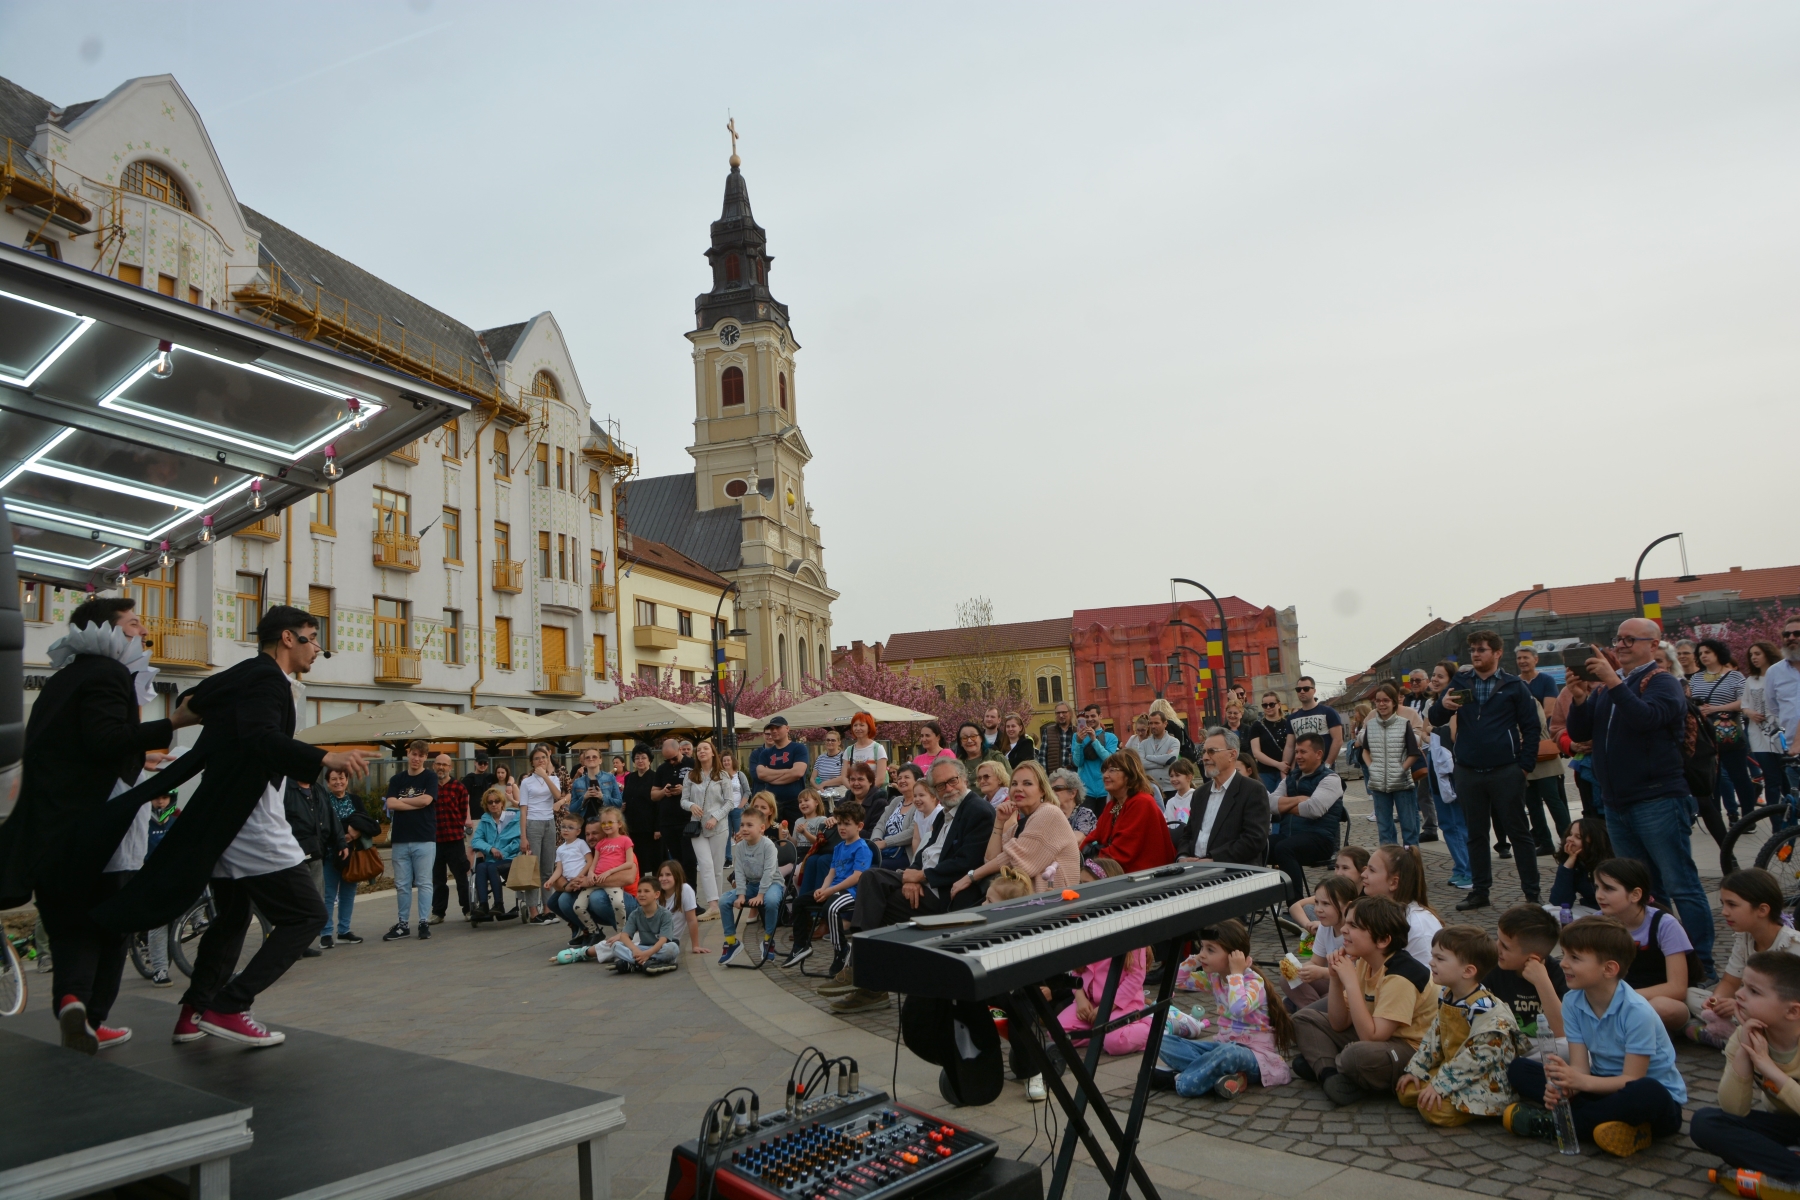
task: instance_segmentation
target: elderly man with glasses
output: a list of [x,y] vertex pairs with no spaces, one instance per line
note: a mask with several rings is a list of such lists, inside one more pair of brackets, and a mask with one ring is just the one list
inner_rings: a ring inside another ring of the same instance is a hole
[[1683,752],[1689,703],[1681,682],[1661,665],[1659,652],[1660,628],[1648,618],[1631,618],[1621,624],[1613,644],[1618,670],[1597,647],[1584,666],[1597,682],[1583,702],[1571,704],[1566,726],[1572,741],[1592,742],[1593,767],[1606,807],[1606,823],[1616,856],[1640,860],[1650,867],[1653,894],[1671,899],[1707,975],[1713,976],[1714,919],[1691,854],[1690,835],[1697,804],[1685,779]]
[[[1767,724],[1780,730],[1785,740],[1784,755],[1793,755],[1800,746],[1800,616],[1786,620],[1781,631],[1782,660],[1766,670],[1765,703],[1768,707]],[[1800,790],[1800,777],[1791,763],[1787,768],[1789,792]]]

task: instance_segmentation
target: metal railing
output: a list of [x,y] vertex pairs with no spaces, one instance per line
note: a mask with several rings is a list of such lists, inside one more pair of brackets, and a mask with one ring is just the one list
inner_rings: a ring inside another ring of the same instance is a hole
[[520,593],[523,589],[523,563],[518,560],[496,559],[493,564],[492,588],[497,592]]
[[591,596],[590,605],[591,612],[609,613],[616,610],[617,590],[616,585],[592,585],[590,589]]
[[377,648],[374,653],[375,662],[374,677],[376,683],[410,685],[419,683],[421,679],[421,656],[419,650],[394,648],[390,649]]
[[235,536],[256,538],[271,541],[279,541],[283,531],[281,514],[277,513],[269,513],[255,523],[237,531]]
[[579,696],[583,694],[582,669],[578,666],[547,666],[543,669],[539,693],[560,696]]
[[153,617],[143,619],[150,648],[151,664],[202,667],[209,665],[209,634],[207,625],[198,621]]
[[373,565],[380,567],[417,572],[420,568],[419,540],[417,536],[375,530],[372,534]]

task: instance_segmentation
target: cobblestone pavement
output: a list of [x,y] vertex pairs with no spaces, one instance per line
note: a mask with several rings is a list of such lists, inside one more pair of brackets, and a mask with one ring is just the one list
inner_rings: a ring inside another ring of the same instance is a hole
[[[1629,1161],[1614,1159],[1588,1144],[1580,1157],[1563,1158],[1552,1145],[1524,1141],[1507,1133],[1498,1120],[1477,1122],[1454,1131],[1437,1130],[1384,1096],[1337,1109],[1315,1085],[1297,1081],[1274,1089],[1252,1088],[1234,1101],[1183,1098],[1156,1092],[1148,1110],[1155,1119],[1182,1128],[1311,1159],[1355,1166],[1389,1176],[1518,1200],[1537,1200],[1554,1195],[1703,1195],[1712,1189],[1704,1172],[1718,1162],[1697,1149],[1685,1135],[1660,1141]],[[1477,924],[1493,932],[1500,912],[1523,899],[1512,860],[1495,858],[1494,906],[1464,914],[1451,911],[1467,893],[1449,887],[1450,857],[1442,842],[1423,844],[1432,903],[1447,920]],[[1717,1052],[1678,1039],[1677,1061],[1690,1090],[1686,1114],[1714,1103],[1723,1060]],[[1718,951],[1722,961],[1729,934],[1717,916],[1718,852],[1702,833],[1693,846],[1714,909]],[[1376,845],[1376,826],[1365,818],[1371,807],[1359,783],[1350,784],[1350,840],[1365,847]],[[874,1036],[893,1039],[898,1008],[890,1006],[840,1018]],[[781,988],[824,1011],[830,1004],[813,990],[823,979],[803,979],[797,971],[769,971]],[[1265,919],[1253,931],[1253,951],[1258,960],[1270,964],[1283,953],[1275,928]],[[822,945],[807,966],[823,973],[829,948]],[[1550,858],[1539,858],[1545,895],[1554,872]],[[1177,998],[1191,1004],[1197,997],[1177,992]],[[1129,1098],[1128,1085],[1110,1094]],[[1579,816],[1579,802],[1570,786],[1570,795]]]

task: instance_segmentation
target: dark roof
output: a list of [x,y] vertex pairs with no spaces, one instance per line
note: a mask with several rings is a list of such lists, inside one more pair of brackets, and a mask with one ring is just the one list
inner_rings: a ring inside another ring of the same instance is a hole
[[240,206],[247,223],[260,232],[259,261],[275,261],[296,287],[320,286],[333,297],[345,299],[370,313],[401,324],[409,336],[415,336],[468,358],[476,372],[475,387],[487,391],[494,385],[474,329],[406,293],[248,206]]
[[[48,100],[31,92],[8,79],[0,76],[0,137],[10,138],[26,147],[30,146],[35,136],[37,126],[47,121],[52,105]],[[99,100],[89,100],[65,108],[59,123],[65,127],[96,104]]]
[[65,128],[79,118],[90,108],[99,103],[99,99],[75,103],[64,110],[60,123]]
[[882,661],[890,662],[951,657],[970,652],[1001,653],[1070,646],[1071,618],[1066,617],[1038,621],[998,624],[980,627],[894,633],[883,646]]
[[621,549],[621,557],[628,563],[639,563],[694,580],[713,588],[722,589],[729,584],[728,580],[666,544],[633,534],[630,550]]
[[[759,279],[755,264],[760,260],[766,272],[772,269],[773,257],[767,253],[765,230],[755,222],[747,192],[747,184],[734,159],[727,178],[720,218],[711,224],[711,245],[705,253],[713,272],[713,289],[696,298],[696,329],[705,331],[727,316],[746,322],[770,319],[786,327],[789,318],[786,306],[773,298],[765,278]],[[739,279],[729,280],[726,259],[736,257]]]
[[510,358],[513,348],[517,345],[520,335],[526,326],[527,322],[516,323],[479,331],[496,363],[505,362]]
[[[1703,573],[1685,583],[1674,577],[1643,578],[1640,586],[1645,591],[1657,591],[1665,614],[1685,603],[1709,599],[1771,600],[1800,594],[1800,566],[1745,569],[1735,566],[1724,572]],[[1620,576],[1609,583],[1594,583],[1555,587],[1531,601],[1524,611],[1525,618],[1548,607],[1563,616],[1631,610],[1635,607],[1630,579]],[[1510,616],[1531,589],[1519,589],[1477,610],[1464,620],[1471,621],[1485,617]]]
[[696,511],[694,472],[632,480],[625,485],[625,522],[631,535],[662,542],[715,572],[730,572],[741,568],[741,508],[735,504],[702,512]]

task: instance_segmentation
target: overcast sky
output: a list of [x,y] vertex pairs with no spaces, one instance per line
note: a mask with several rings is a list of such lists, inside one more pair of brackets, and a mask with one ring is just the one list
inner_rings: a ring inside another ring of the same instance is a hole
[[[1434,613],[1454,619],[1516,587],[1581,583],[1626,574],[1651,537],[1684,528],[1695,570],[1796,562],[1792,469],[1775,451],[1794,436],[1800,233],[1800,6],[1738,4],[827,5],[80,4],[0,3],[0,72],[62,105],[103,95],[129,76],[172,72],[201,111],[240,199],[478,328],[555,312],[597,415],[616,415],[650,475],[688,469],[694,403],[687,331],[727,165],[726,111],[735,114],[751,199],[776,259],[770,279],[801,344],[797,415],[815,455],[807,482],[826,541],[837,643],[950,624],[957,600],[986,592],[1002,621],[1064,616],[1074,608],[1166,600],[1173,574],[1299,614],[1303,654],[1325,678],[1363,666]],[[1646,569],[1677,570],[1674,547],[1660,548]]]

